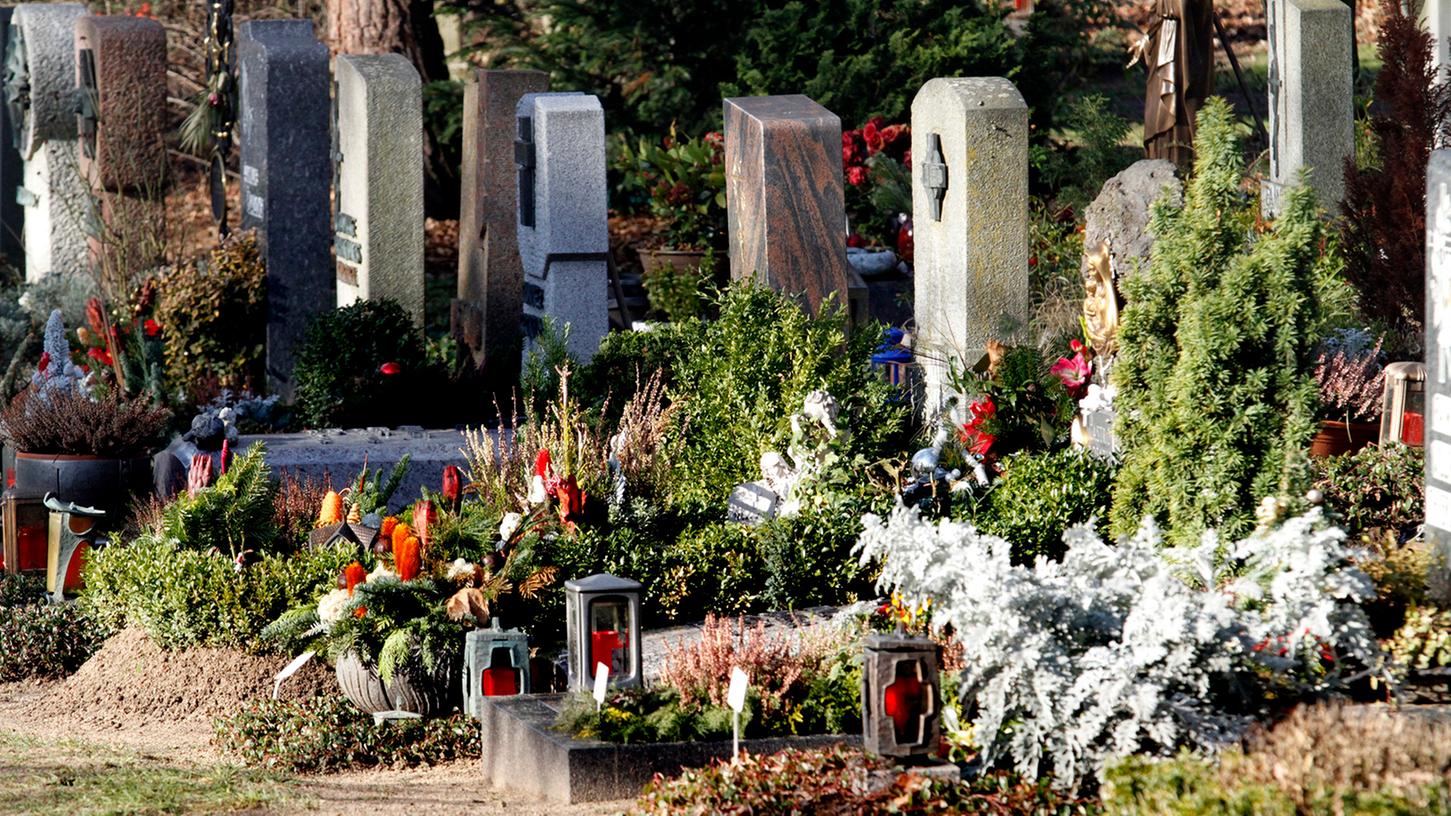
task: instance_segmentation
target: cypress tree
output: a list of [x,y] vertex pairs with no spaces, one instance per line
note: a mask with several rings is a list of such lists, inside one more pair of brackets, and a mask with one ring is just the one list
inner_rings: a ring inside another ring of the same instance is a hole
[[1125,307],[1120,331],[1121,352],[1113,369],[1123,464],[1115,490],[1112,519],[1115,535],[1131,535],[1147,515],[1166,529],[1166,542],[1194,544],[1205,529],[1216,528],[1231,541],[1254,527],[1254,509],[1263,496],[1294,495],[1303,489],[1304,449],[1314,427],[1317,390],[1313,377],[1312,348],[1347,295],[1335,251],[1322,252],[1324,231],[1310,190],[1302,185],[1286,191],[1283,215],[1268,228],[1256,220],[1257,201],[1242,191],[1244,165],[1230,107],[1218,98],[1209,100],[1199,114],[1196,146],[1197,163],[1181,207],[1162,200],[1154,206],[1150,226],[1156,241],[1149,269],[1124,280]]

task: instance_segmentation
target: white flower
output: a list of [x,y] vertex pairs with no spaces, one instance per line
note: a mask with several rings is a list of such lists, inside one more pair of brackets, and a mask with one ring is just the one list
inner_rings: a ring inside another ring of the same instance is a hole
[[31,311],[34,304],[32,295],[29,291],[25,291],[19,298],[17,302],[21,308],[27,311]]
[[339,589],[331,590],[318,601],[318,615],[321,622],[329,626],[342,618],[350,599],[349,594],[346,589]]
[[[505,515],[501,521],[498,530],[500,538],[505,541],[509,540],[517,530],[522,522],[522,515],[516,512],[510,512]],[[534,501],[532,487],[530,501]],[[542,482],[540,479],[540,490],[543,491]]]
[[449,567],[447,571],[447,579],[454,581],[458,581],[470,578],[474,575],[475,567],[463,558],[457,558]]
[[397,579],[396,573],[388,569],[380,562],[376,568],[366,577],[365,582],[372,582],[376,580],[387,579]]
[[532,478],[528,495],[528,500],[531,505],[536,505],[545,503],[548,499],[548,495],[542,476],[536,474]]

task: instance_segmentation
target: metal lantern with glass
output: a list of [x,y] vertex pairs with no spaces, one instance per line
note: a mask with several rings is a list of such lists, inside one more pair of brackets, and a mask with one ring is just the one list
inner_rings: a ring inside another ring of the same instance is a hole
[[597,666],[602,664],[608,669],[609,685],[618,688],[640,686],[642,679],[642,657],[640,649],[640,599],[643,587],[637,582],[605,573],[565,582],[569,676],[569,688],[573,691],[588,691],[592,689]]

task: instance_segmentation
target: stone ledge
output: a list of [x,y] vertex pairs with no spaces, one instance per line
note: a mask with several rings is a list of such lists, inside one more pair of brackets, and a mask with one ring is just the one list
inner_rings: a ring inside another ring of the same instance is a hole
[[[482,764],[485,778],[496,788],[570,804],[635,798],[656,773],[672,774],[683,768],[704,766],[714,759],[730,757],[731,741],[636,744],[623,744],[575,739],[552,728],[566,695],[524,695],[513,697],[486,698],[482,714],[484,745]],[[741,749],[755,754],[775,752],[787,748],[818,748],[859,741],[857,736],[827,735],[819,736],[741,740]]]

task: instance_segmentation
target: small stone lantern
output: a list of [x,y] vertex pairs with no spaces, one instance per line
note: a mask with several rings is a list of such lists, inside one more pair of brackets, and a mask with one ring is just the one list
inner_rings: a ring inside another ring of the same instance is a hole
[[609,666],[609,685],[618,688],[639,686],[642,682],[642,656],[640,646],[640,600],[643,587],[638,582],[606,574],[596,574],[587,578],[565,581],[569,679],[568,687],[572,691],[592,691],[597,663]]
[[3,563],[5,572],[11,574],[23,572],[44,572],[47,567],[47,547],[49,514],[44,506],[42,498],[21,496],[12,489],[6,491],[0,501],[3,505]]
[[866,640],[862,676],[862,714],[865,751],[876,755],[900,758],[926,757],[937,750],[940,732],[939,683],[936,644],[928,638],[910,637],[900,632],[889,635],[873,635]]
[[528,635],[516,629],[501,630],[496,619],[490,628],[470,631],[466,635],[462,681],[465,712],[476,718],[482,717],[483,697],[513,695],[530,693],[530,680]]
[[1399,442],[1414,447],[1422,447],[1425,421],[1424,395],[1426,374],[1425,364],[1418,362],[1398,362],[1387,365],[1384,370],[1383,407],[1379,443],[1383,445],[1393,442]]

